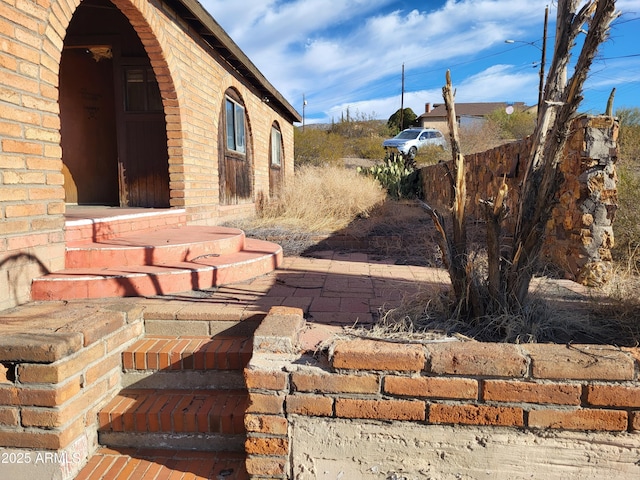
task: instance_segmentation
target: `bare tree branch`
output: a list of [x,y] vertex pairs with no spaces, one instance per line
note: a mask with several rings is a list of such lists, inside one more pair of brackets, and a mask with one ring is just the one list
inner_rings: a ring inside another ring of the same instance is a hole
[[[558,0],[558,28],[555,51],[546,86],[540,121],[536,127],[531,153],[520,199],[518,216],[508,276],[509,292],[514,306],[521,305],[528,291],[534,267],[540,251],[545,223],[550,213],[558,179],[557,169],[569,133],[570,119],[574,116],[580,102],[582,89],[598,47],[606,38],[611,23],[617,16],[615,9],[615,0],[590,0],[576,14],[576,9],[581,2],[574,0]],[[572,78],[566,83],[566,70],[576,38],[583,30],[586,22],[589,26]]]
[[506,209],[505,202],[508,192],[508,187],[504,178],[496,197],[493,201],[484,201],[482,202],[485,207],[485,216],[487,224],[488,286],[490,301],[503,307],[504,305],[503,290],[502,257],[500,240],[501,224],[506,214]]
[[464,160],[460,146],[455,108],[454,95],[451,79],[450,71],[446,71],[446,84],[443,88],[443,97],[447,113],[447,117],[453,161],[453,168],[451,180],[454,186],[454,195],[452,200],[453,234],[453,242],[448,242],[451,249],[451,262],[449,270],[452,283],[456,298],[460,299],[465,296],[466,284],[466,270],[465,266],[467,249],[466,242],[466,230],[465,217],[466,191]]
[[[465,162],[461,152],[451,76],[448,70],[443,93],[450,135],[452,156],[452,169],[448,176],[452,192],[451,210],[453,235],[450,239],[445,226],[445,218],[423,201],[418,203],[429,212],[440,235],[438,243],[452,283],[456,313],[468,319],[499,312],[520,312],[524,305],[543,242],[544,230],[551,211],[559,183],[558,167],[561,162],[571,123],[580,102],[583,86],[599,45],[606,39],[611,22],[617,17],[614,0],[558,0],[557,30],[555,48],[538,114],[538,119],[516,210],[516,223],[511,247],[505,255],[502,251],[501,230],[507,211],[505,199],[509,192],[505,180],[492,200],[482,201],[487,222],[487,246],[489,267],[486,282],[481,281],[473,261],[469,257],[465,217],[466,193]],[[584,27],[588,28],[572,77],[567,81],[567,70],[578,35],[585,33]]]
[[443,256],[443,263],[450,273],[452,253],[449,240],[446,231],[445,221],[442,215],[425,202],[418,199],[417,201],[420,206],[428,212],[440,236],[438,238],[438,245]]

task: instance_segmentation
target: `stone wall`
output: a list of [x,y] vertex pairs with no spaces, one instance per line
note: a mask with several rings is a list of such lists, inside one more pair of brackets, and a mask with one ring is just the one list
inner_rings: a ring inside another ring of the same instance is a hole
[[[545,258],[563,270],[567,278],[589,285],[596,285],[605,282],[610,274],[611,250],[614,241],[612,225],[617,205],[616,172],[618,124],[613,118],[601,116],[595,117],[582,116],[574,120],[559,171],[562,177],[559,193],[554,199],[551,218],[547,224],[543,254]],[[515,213],[532,141],[528,138],[484,152],[466,156],[467,210],[473,218],[483,219],[479,206],[479,200],[494,198],[504,178],[509,188],[507,203],[510,211]],[[445,214],[451,198],[451,189],[448,177],[449,162],[421,169],[424,197],[425,201]],[[505,222],[505,232],[513,232],[514,216],[510,215]]]
[[275,478],[282,479],[349,478],[370,479],[409,478],[524,478],[533,471],[541,477],[563,479],[630,478],[640,475],[640,408],[640,349],[590,345],[504,344],[453,341],[437,343],[415,344],[343,338],[335,341],[329,351],[313,352],[300,348],[298,336],[305,326],[300,309],[275,306],[255,333],[253,360],[244,372],[251,402],[245,418],[247,466],[251,479]]

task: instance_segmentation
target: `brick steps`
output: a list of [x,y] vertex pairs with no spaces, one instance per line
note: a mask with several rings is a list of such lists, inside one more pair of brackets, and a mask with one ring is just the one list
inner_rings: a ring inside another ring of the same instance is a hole
[[[100,248],[94,241],[87,247],[73,247],[72,253],[73,263],[94,262],[99,266],[86,265],[69,268],[34,279],[32,283],[32,299],[45,301],[90,298],[152,296],[209,288],[244,281],[271,272],[282,263],[282,249],[274,243],[245,238],[241,231],[233,240],[223,234],[219,240],[227,245],[212,247],[212,237],[218,235],[215,228],[183,227],[179,230],[191,241],[179,240],[173,227],[154,234],[154,245],[125,245],[122,236],[117,239],[123,243],[116,248],[104,242]],[[132,260],[133,264],[112,264],[106,267],[112,257],[118,258],[118,262]],[[240,235],[244,241],[241,250],[229,252],[239,240]],[[161,249],[157,244],[158,237],[164,235],[166,239]]]
[[244,464],[244,455],[235,453],[219,452],[176,451],[172,450],[120,448],[119,449],[101,448],[90,460],[83,470],[76,476],[76,480],[160,480],[164,479],[179,480],[219,479],[226,480],[244,480],[248,479]]
[[[214,338],[193,336],[176,337],[148,335],[129,347],[123,354],[123,364],[124,374],[122,382],[124,387],[154,389],[169,388],[194,389],[244,389],[242,370],[251,359],[252,341],[251,337],[237,337],[218,335]],[[174,374],[179,371],[179,375]]]
[[244,418],[248,397],[243,378],[243,370],[252,356],[252,336],[233,336],[220,334],[216,336],[187,336],[147,335],[132,344],[122,352],[123,388],[113,399],[98,412],[98,439],[100,444],[114,448],[142,447],[147,448],[212,452],[243,452],[246,438]]
[[185,390],[125,389],[99,412],[99,442],[104,445],[131,447],[142,445],[149,447],[198,450],[235,451],[243,451],[245,438],[244,415],[247,404],[247,393],[243,390]]
[[123,354],[123,367],[125,371],[141,371],[176,370],[180,371],[189,370],[241,370],[250,361],[252,350],[252,342],[250,338],[223,336],[209,337],[187,336],[183,337],[155,336],[147,335],[130,346]]

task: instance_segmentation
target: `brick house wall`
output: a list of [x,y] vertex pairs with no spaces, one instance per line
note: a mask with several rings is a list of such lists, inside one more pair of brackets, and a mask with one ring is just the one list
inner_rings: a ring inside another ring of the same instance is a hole
[[[64,268],[64,221],[65,203],[58,95],[60,63],[67,28],[80,2],[71,1],[11,2],[3,0],[0,15],[0,38],[3,46],[0,55],[0,310],[30,301],[30,280],[47,272]],[[170,198],[171,208],[185,208],[189,224],[216,224],[224,219],[252,215],[256,209],[253,201],[229,206],[220,206],[218,168],[220,118],[226,90],[233,87],[244,102],[253,157],[253,200],[269,193],[269,145],[271,128],[275,121],[282,132],[284,177],[293,174],[293,123],[299,116],[251,64],[243,74],[204,40],[176,10],[188,5],[205,24],[220,28],[196,2],[151,2],[147,0],[114,0],[114,5],[127,17],[145,48],[160,88],[166,121]],[[238,48],[229,40],[231,52]],[[270,102],[263,101],[271,94]]]

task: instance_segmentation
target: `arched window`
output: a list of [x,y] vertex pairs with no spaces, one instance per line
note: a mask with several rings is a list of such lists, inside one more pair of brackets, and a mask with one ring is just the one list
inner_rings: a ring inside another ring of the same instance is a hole
[[282,167],[282,135],[278,124],[275,121],[271,129],[270,165],[273,167]]
[[282,135],[280,128],[277,122],[274,122],[271,127],[269,159],[270,166],[269,171],[269,194],[271,197],[275,197],[279,195],[282,187],[284,172],[284,161]]
[[246,154],[245,121],[245,109],[240,103],[229,96],[226,96],[225,101],[226,148],[240,154]]
[[250,124],[244,101],[237,90],[229,87],[225,94],[220,114],[219,145],[219,168],[220,190],[220,203],[226,205],[253,202],[253,161]]

